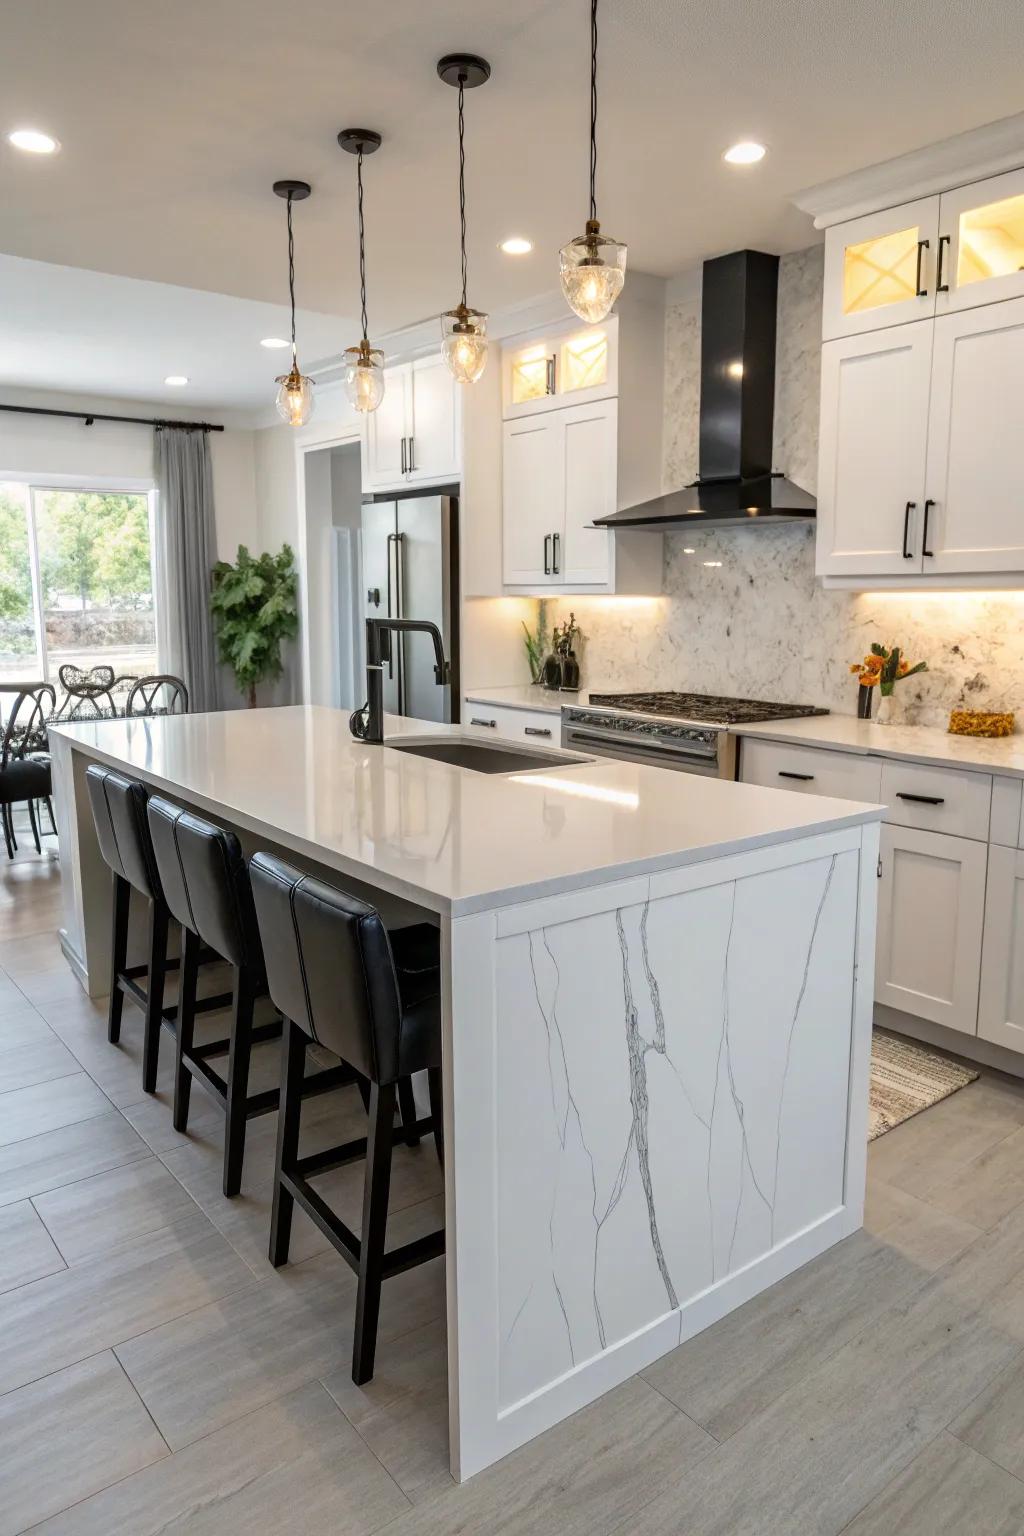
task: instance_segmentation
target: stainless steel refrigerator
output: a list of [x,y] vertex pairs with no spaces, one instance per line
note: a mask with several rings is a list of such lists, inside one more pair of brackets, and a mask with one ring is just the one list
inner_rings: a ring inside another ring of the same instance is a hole
[[434,656],[429,636],[419,633],[392,636],[392,658],[384,670],[384,709],[390,713],[447,723],[458,722],[459,666],[458,502],[457,497],[430,493],[366,500],[362,505],[361,540],[364,616],[431,620],[440,629],[451,666],[450,684],[438,687],[434,674]]

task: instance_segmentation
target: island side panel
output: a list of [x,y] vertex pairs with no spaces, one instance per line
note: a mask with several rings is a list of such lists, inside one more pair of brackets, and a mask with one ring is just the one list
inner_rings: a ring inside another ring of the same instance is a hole
[[449,1163],[450,1342],[453,1471],[463,1479],[582,1406],[828,1247],[862,1222],[864,1158],[847,1140],[864,1135],[871,1020],[857,978],[873,934],[874,889],[861,875],[878,830],[857,828],[452,921],[449,1103],[455,1152]]

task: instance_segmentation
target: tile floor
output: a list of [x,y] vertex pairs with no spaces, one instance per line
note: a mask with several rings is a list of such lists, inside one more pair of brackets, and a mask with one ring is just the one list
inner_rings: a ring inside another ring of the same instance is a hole
[[[265,1533],[414,1536],[753,1536],[1009,1535],[1024,1530],[1024,1086],[992,1073],[872,1146],[867,1228],[559,1427],[460,1488],[447,1475],[442,1261],[412,1271],[385,1286],[376,1378],[361,1389],[348,1376],[354,1278],[310,1223],[296,1213],[293,1264],[275,1273],[265,1259],[275,1116],[251,1123],[242,1197],[229,1203],[219,1195],[221,1117],[197,1088],[187,1137],[171,1129],[167,1045],[155,1100],[140,1093],[139,1015],[127,1004],[121,1048],[106,1044],[104,1005],[86,1000],[58,954],[59,872],[55,858],[22,854],[0,868],[0,1536],[35,1530],[63,1536],[261,1536]],[[441,1182],[432,1146],[398,1152],[392,1203],[391,1240],[403,1241],[438,1222]],[[305,1139],[310,1149],[354,1134],[362,1110],[352,1090],[310,1101]],[[356,1220],[361,1168],[330,1175],[330,1198]],[[255,1071],[270,1079],[275,1047],[264,1047]]]

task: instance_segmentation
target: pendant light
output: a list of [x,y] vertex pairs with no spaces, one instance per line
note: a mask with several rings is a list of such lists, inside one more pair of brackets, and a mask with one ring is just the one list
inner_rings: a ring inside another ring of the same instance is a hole
[[282,180],[274,183],[273,192],[287,201],[288,257],[291,318],[292,367],[288,373],[277,378],[278,390],[275,403],[279,414],[289,425],[300,427],[308,421],[313,411],[313,380],[302,374],[297,363],[295,303],[294,244],[292,221],[292,202],[306,199],[312,194],[309,183],[296,180]]
[[627,246],[601,234],[596,208],[597,121],[597,0],[591,0],[590,183],[590,206],[584,234],[573,239],[560,249],[560,274],[563,293],[572,310],[584,321],[595,324],[606,318],[623,287],[627,256]]
[[370,347],[367,329],[365,242],[362,171],[364,155],[371,155],[381,146],[381,136],[373,130],[347,129],[338,133],[338,141],[341,148],[357,157],[357,191],[362,338],[358,345],[347,349],[344,354],[347,364],[344,379],[347,396],[357,412],[366,413],[376,410],[383,398],[385,386],[383,351]]
[[459,383],[472,383],[479,379],[487,362],[486,313],[467,307],[467,282],[464,125],[464,89],[478,87],[489,79],[490,67],[486,60],[470,54],[453,54],[442,57],[437,66],[438,75],[446,83],[458,89],[459,188],[462,292],[459,306],[441,315],[442,351],[449,370]]

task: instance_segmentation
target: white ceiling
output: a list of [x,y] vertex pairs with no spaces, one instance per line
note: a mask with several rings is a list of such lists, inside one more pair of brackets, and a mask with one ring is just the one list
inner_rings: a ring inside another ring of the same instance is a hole
[[[269,190],[274,179],[291,175],[312,181],[315,196],[295,210],[299,304],[321,315],[352,316],[358,306],[353,161],[336,148],[336,130],[354,124],[379,129],[385,146],[365,167],[371,332],[382,335],[449,306],[458,298],[455,95],[435,77],[436,58],[458,48],[484,53],[494,68],[489,85],[467,97],[470,301],[494,313],[553,287],[557,245],[578,231],[586,214],[588,6],[578,0],[379,0],[369,5],[351,0],[87,0],[36,0],[6,6],[0,72],[0,131],[31,124],[57,135],[64,148],[50,160],[0,147],[0,251],[31,260],[207,291],[191,311],[184,296],[171,324],[159,293],[141,330],[124,324],[132,289],[110,288],[104,335],[76,322],[76,283],[40,273],[41,292],[60,295],[62,326],[24,335],[6,297],[0,317],[0,383],[13,381],[8,356],[46,385],[81,388],[93,344],[104,390],[132,394],[173,368],[193,376],[196,401],[245,404],[277,360],[253,355],[244,312],[216,295],[277,304],[285,295],[284,208]],[[799,189],[1018,111],[1024,38],[1019,0],[858,0],[606,0],[602,8],[599,209],[606,230],[630,243],[630,265],[668,277],[717,252],[747,245],[782,251],[811,243],[811,225],[788,201]],[[736,171],[719,158],[727,144],[751,135],[771,147],[762,166]],[[496,243],[509,233],[527,233],[538,248],[522,260],[501,256]],[[165,343],[177,337],[190,355],[164,365]],[[299,335],[306,361],[321,345]]]

